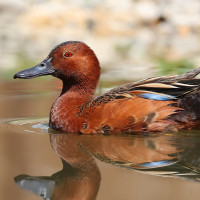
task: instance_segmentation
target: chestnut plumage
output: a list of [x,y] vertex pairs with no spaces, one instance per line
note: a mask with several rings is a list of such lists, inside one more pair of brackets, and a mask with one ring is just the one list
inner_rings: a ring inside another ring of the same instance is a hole
[[176,131],[184,129],[199,128],[200,122],[200,96],[199,91],[200,83],[200,79],[195,78],[200,72],[200,67],[181,75],[167,76],[150,78],[136,82],[126,84],[113,89],[98,97],[94,97],[94,93],[100,76],[100,67],[98,59],[92,49],[82,42],[76,41],[68,41],[56,46],[44,60],[37,66],[27,70],[18,73],[13,77],[26,79],[46,75],[52,75],[62,80],[63,84],[63,88],[61,94],[51,108],[50,115],[49,126],[54,129],[63,132],[70,132],[86,134],[105,134],[127,132],[125,133]]

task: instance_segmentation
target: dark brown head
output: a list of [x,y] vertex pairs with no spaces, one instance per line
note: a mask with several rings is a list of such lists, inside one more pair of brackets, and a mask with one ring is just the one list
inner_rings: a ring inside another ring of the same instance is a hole
[[69,41],[60,44],[53,49],[50,53],[47,58],[42,61],[41,63],[34,67],[17,73],[14,76],[14,78],[28,79],[40,76],[51,75],[59,78],[66,84],[83,84],[88,82],[95,83],[95,88],[99,78],[100,72],[99,62],[95,54],[92,49],[82,42],[76,41]]

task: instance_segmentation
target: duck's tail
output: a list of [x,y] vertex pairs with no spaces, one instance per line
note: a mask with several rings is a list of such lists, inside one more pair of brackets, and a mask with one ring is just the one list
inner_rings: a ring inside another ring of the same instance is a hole
[[[200,128],[200,79],[195,77],[200,73],[200,67],[193,70],[180,75],[174,76],[176,77],[171,78],[171,82],[173,80],[177,84],[181,84],[184,86],[181,88],[179,88],[178,92],[181,93],[177,95],[178,99],[178,106],[183,109],[182,111],[172,116],[172,119],[178,122],[182,122],[183,123],[188,124],[188,127],[192,126],[195,128]],[[180,91],[183,90],[182,92]]]
[[200,128],[200,89],[199,88],[194,94],[186,96],[179,100],[178,105],[179,103],[179,107],[183,109],[182,111],[172,116],[172,119],[176,121],[176,122],[183,123],[189,128]]

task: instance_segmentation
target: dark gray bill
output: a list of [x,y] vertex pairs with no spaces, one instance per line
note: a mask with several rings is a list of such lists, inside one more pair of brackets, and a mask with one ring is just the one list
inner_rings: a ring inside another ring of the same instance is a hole
[[49,59],[46,59],[39,64],[32,68],[21,71],[15,74],[13,78],[16,79],[16,78],[23,79],[29,79],[34,78],[39,76],[52,75],[55,71],[55,70],[52,66],[51,60],[53,59],[51,58],[47,58]]

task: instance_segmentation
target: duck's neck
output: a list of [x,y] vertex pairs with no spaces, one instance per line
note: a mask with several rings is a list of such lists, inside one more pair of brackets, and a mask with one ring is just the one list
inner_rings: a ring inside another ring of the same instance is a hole
[[98,81],[98,79],[94,80],[90,80],[86,78],[82,81],[77,82],[71,79],[65,80],[63,80],[63,88],[61,94],[54,104],[53,104],[50,115],[50,127],[59,131],[66,132],[79,132],[80,129],[82,125],[83,119],[80,117],[78,115],[81,105],[91,99],[95,91]]
[[76,81],[76,80],[72,78],[70,78],[62,80],[63,84],[62,93],[61,91],[60,98],[63,95],[71,96],[73,93],[73,95],[76,94],[78,96],[82,96],[84,98],[85,96],[85,98],[89,96],[91,97],[94,93],[97,86],[98,80],[92,80],[94,81],[88,80],[86,77],[84,80]]

